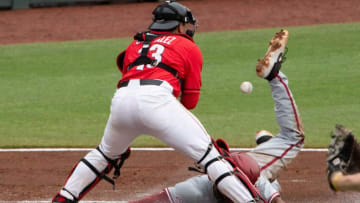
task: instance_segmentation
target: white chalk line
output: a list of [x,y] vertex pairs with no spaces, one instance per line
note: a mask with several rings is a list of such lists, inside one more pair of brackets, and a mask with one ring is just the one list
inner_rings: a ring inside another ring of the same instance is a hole
[[[95,148],[7,148],[2,148],[4,149],[0,149],[0,152],[60,152],[79,151],[90,151],[94,149]],[[172,148],[131,148],[132,151],[174,151],[174,149]],[[329,150],[325,148],[304,148],[300,150],[302,151],[309,152],[326,152]],[[249,151],[254,148],[230,148],[231,151]]]

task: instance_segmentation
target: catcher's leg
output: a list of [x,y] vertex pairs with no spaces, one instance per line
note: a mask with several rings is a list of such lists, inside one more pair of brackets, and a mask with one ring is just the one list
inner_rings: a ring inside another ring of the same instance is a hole
[[[198,162],[201,167],[207,166],[207,173],[212,181],[217,183],[220,190],[227,196],[235,202],[246,202],[254,199],[244,184],[238,178],[233,175],[234,169],[229,162],[223,159],[215,147],[209,147],[209,143],[211,143],[211,139],[198,119],[189,111],[171,94],[167,88],[159,87],[152,87],[151,95],[147,89],[140,89],[138,93],[142,96],[143,100],[138,100],[137,104],[141,110],[141,117],[143,132],[155,136],[177,151]],[[153,96],[157,92],[162,99],[158,99]]]
[[[223,158],[215,147],[211,144],[211,139],[200,122],[191,112],[187,110],[174,98],[172,102],[168,102],[162,106],[162,112],[172,112],[171,114],[167,113],[165,114],[154,111],[144,114],[149,116],[149,118],[144,118],[145,121],[152,130],[151,134],[162,140],[177,151],[197,161],[198,165],[203,169],[205,169],[211,181],[215,183],[223,194],[231,199],[235,202],[246,202],[254,200],[254,195],[249,191],[249,187],[254,190],[254,187],[247,179],[242,180],[234,175],[234,168],[228,161]],[[161,124],[161,128],[156,127]],[[160,123],[157,121],[164,121]]]
[[251,182],[247,176],[240,168],[236,167],[234,163],[227,153],[228,153],[228,150],[223,150],[222,146],[212,145],[199,161],[196,163],[201,167],[199,168],[203,168],[208,175],[210,179],[214,184],[215,187],[223,194],[234,202],[266,202],[266,200],[262,197],[257,189]]
[[115,178],[120,175],[120,169],[124,161],[129,157],[130,153],[130,148],[124,153],[120,156],[122,157],[117,160],[112,160],[105,156],[102,151],[98,147],[90,152],[76,164],[76,165],[70,173],[64,187],[61,189],[60,193],[55,196],[52,202],[56,203],[61,202],[77,202],[85,196],[91,189],[95,187],[100,180],[104,179],[110,183],[115,186],[114,180],[105,175],[115,168],[114,177]]
[[[119,168],[130,153],[128,147],[133,140],[139,135],[138,130],[127,126],[127,123],[132,122],[131,120],[121,120],[129,117],[134,111],[130,108],[122,108],[123,103],[113,101],[119,101],[118,97],[121,97],[118,90],[113,99],[111,111],[104,133],[101,143],[98,148],[91,151],[77,164],[71,172],[63,188],[57,196],[53,200],[53,202],[76,202],[89,192],[100,180],[104,179],[114,185],[114,181],[106,176],[104,175],[110,172],[113,167],[115,168],[114,177],[119,176]],[[123,99],[120,101],[128,101]]]

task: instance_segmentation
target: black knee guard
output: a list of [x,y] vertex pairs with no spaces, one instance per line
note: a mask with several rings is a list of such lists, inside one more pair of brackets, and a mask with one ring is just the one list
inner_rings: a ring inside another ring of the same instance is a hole
[[109,158],[101,151],[99,147],[95,148],[99,151],[108,162],[109,163],[109,167],[107,167],[105,172],[108,173],[114,168],[114,172],[113,179],[115,179],[119,177],[120,175],[120,169],[124,163],[127,158],[129,158],[129,157],[131,153],[131,149],[129,147],[123,154],[122,153],[118,159],[113,160]]
[[[203,173],[207,173],[207,170],[210,165],[218,161],[222,160],[226,160],[233,168],[233,170],[231,171],[226,172],[218,176],[214,182],[214,186],[215,190],[217,190],[217,186],[222,180],[228,176],[230,176],[235,175],[247,189],[250,193],[254,199],[255,202],[262,202],[267,203],[266,199],[262,197],[260,193],[257,189],[252,183],[247,176],[240,168],[236,166],[235,162],[232,159],[230,155],[229,148],[227,144],[224,140],[220,139],[219,139],[214,142],[213,140],[210,144],[206,152],[202,158],[196,164],[196,168],[189,168],[189,170],[194,170]],[[219,153],[221,155],[208,161],[204,164],[204,167],[201,167],[201,162],[203,161],[213,148],[214,146]]]
[[[221,139],[219,139],[214,142],[214,140],[212,140],[210,144],[208,146],[207,150],[200,160],[195,164],[195,169],[194,167],[190,167],[187,169],[194,171],[195,171],[206,174],[207,172],[207,168],[213,163],[220,160],[225,159],[226,155],[230,157],[228,154],[229,154],[229,148],[225,141]],[[201,162],[202,163],[203,162],[214,147],[218,151],[220,155],[206,162],[202,168]]]

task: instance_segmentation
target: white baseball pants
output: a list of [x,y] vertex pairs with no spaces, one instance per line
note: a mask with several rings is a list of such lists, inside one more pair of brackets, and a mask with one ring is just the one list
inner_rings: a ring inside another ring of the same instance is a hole
[[[204,155],[208,148],[211,139],[198,119],[179,102],[172,94],[172,87],[164,80],[160,86],[150,85],[140,85],[139,80],[131,80],[127,87],[118,88],[112,100],[111,111],[99,149],[110,159],[117,159],[130,145],[135,138],[143,134],[155,136],[174,149],[195,161],[199,161]],[[225,177],[218,185],[219,190],[235,202],[247,202],[253,199],[250,193],[240,181],[234,175]],[[78,196],[80,192],[96,178],[95,174],[81,162],[80,162],[71,175],[64,188],[75,196]],[[233,170],[227,161],[222,160],[215,162],[208,167],[208,175],[212,181],[223,174]],[[95,149],[84,157],[86,159],[100,171],[105,169],[107,162]],[[220,154],[214,147],[201,163],[203,165]],[[62,190],[60,194],[69,197],[66,191]]]

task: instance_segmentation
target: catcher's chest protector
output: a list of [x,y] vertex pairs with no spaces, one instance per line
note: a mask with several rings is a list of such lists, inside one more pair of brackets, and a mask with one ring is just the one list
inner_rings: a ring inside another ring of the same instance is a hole
[[151,41],[158,37],[165,36],[166,34],[161,35],[157,35],[152,33],[147,32],[141,33],[140,31],[135,37],[135,39],[139,41],[143,41],[143,45],[140,56],[132,63],[126,68],[129,70],[136,66],[149,64],[155,67],[158,67],[163,69],[167,71],[173,75],[174,77],[179,78],[177,70],[169,66],[168,65],[158,61],[156,59],[152,59],[147,56],[150,46]]

